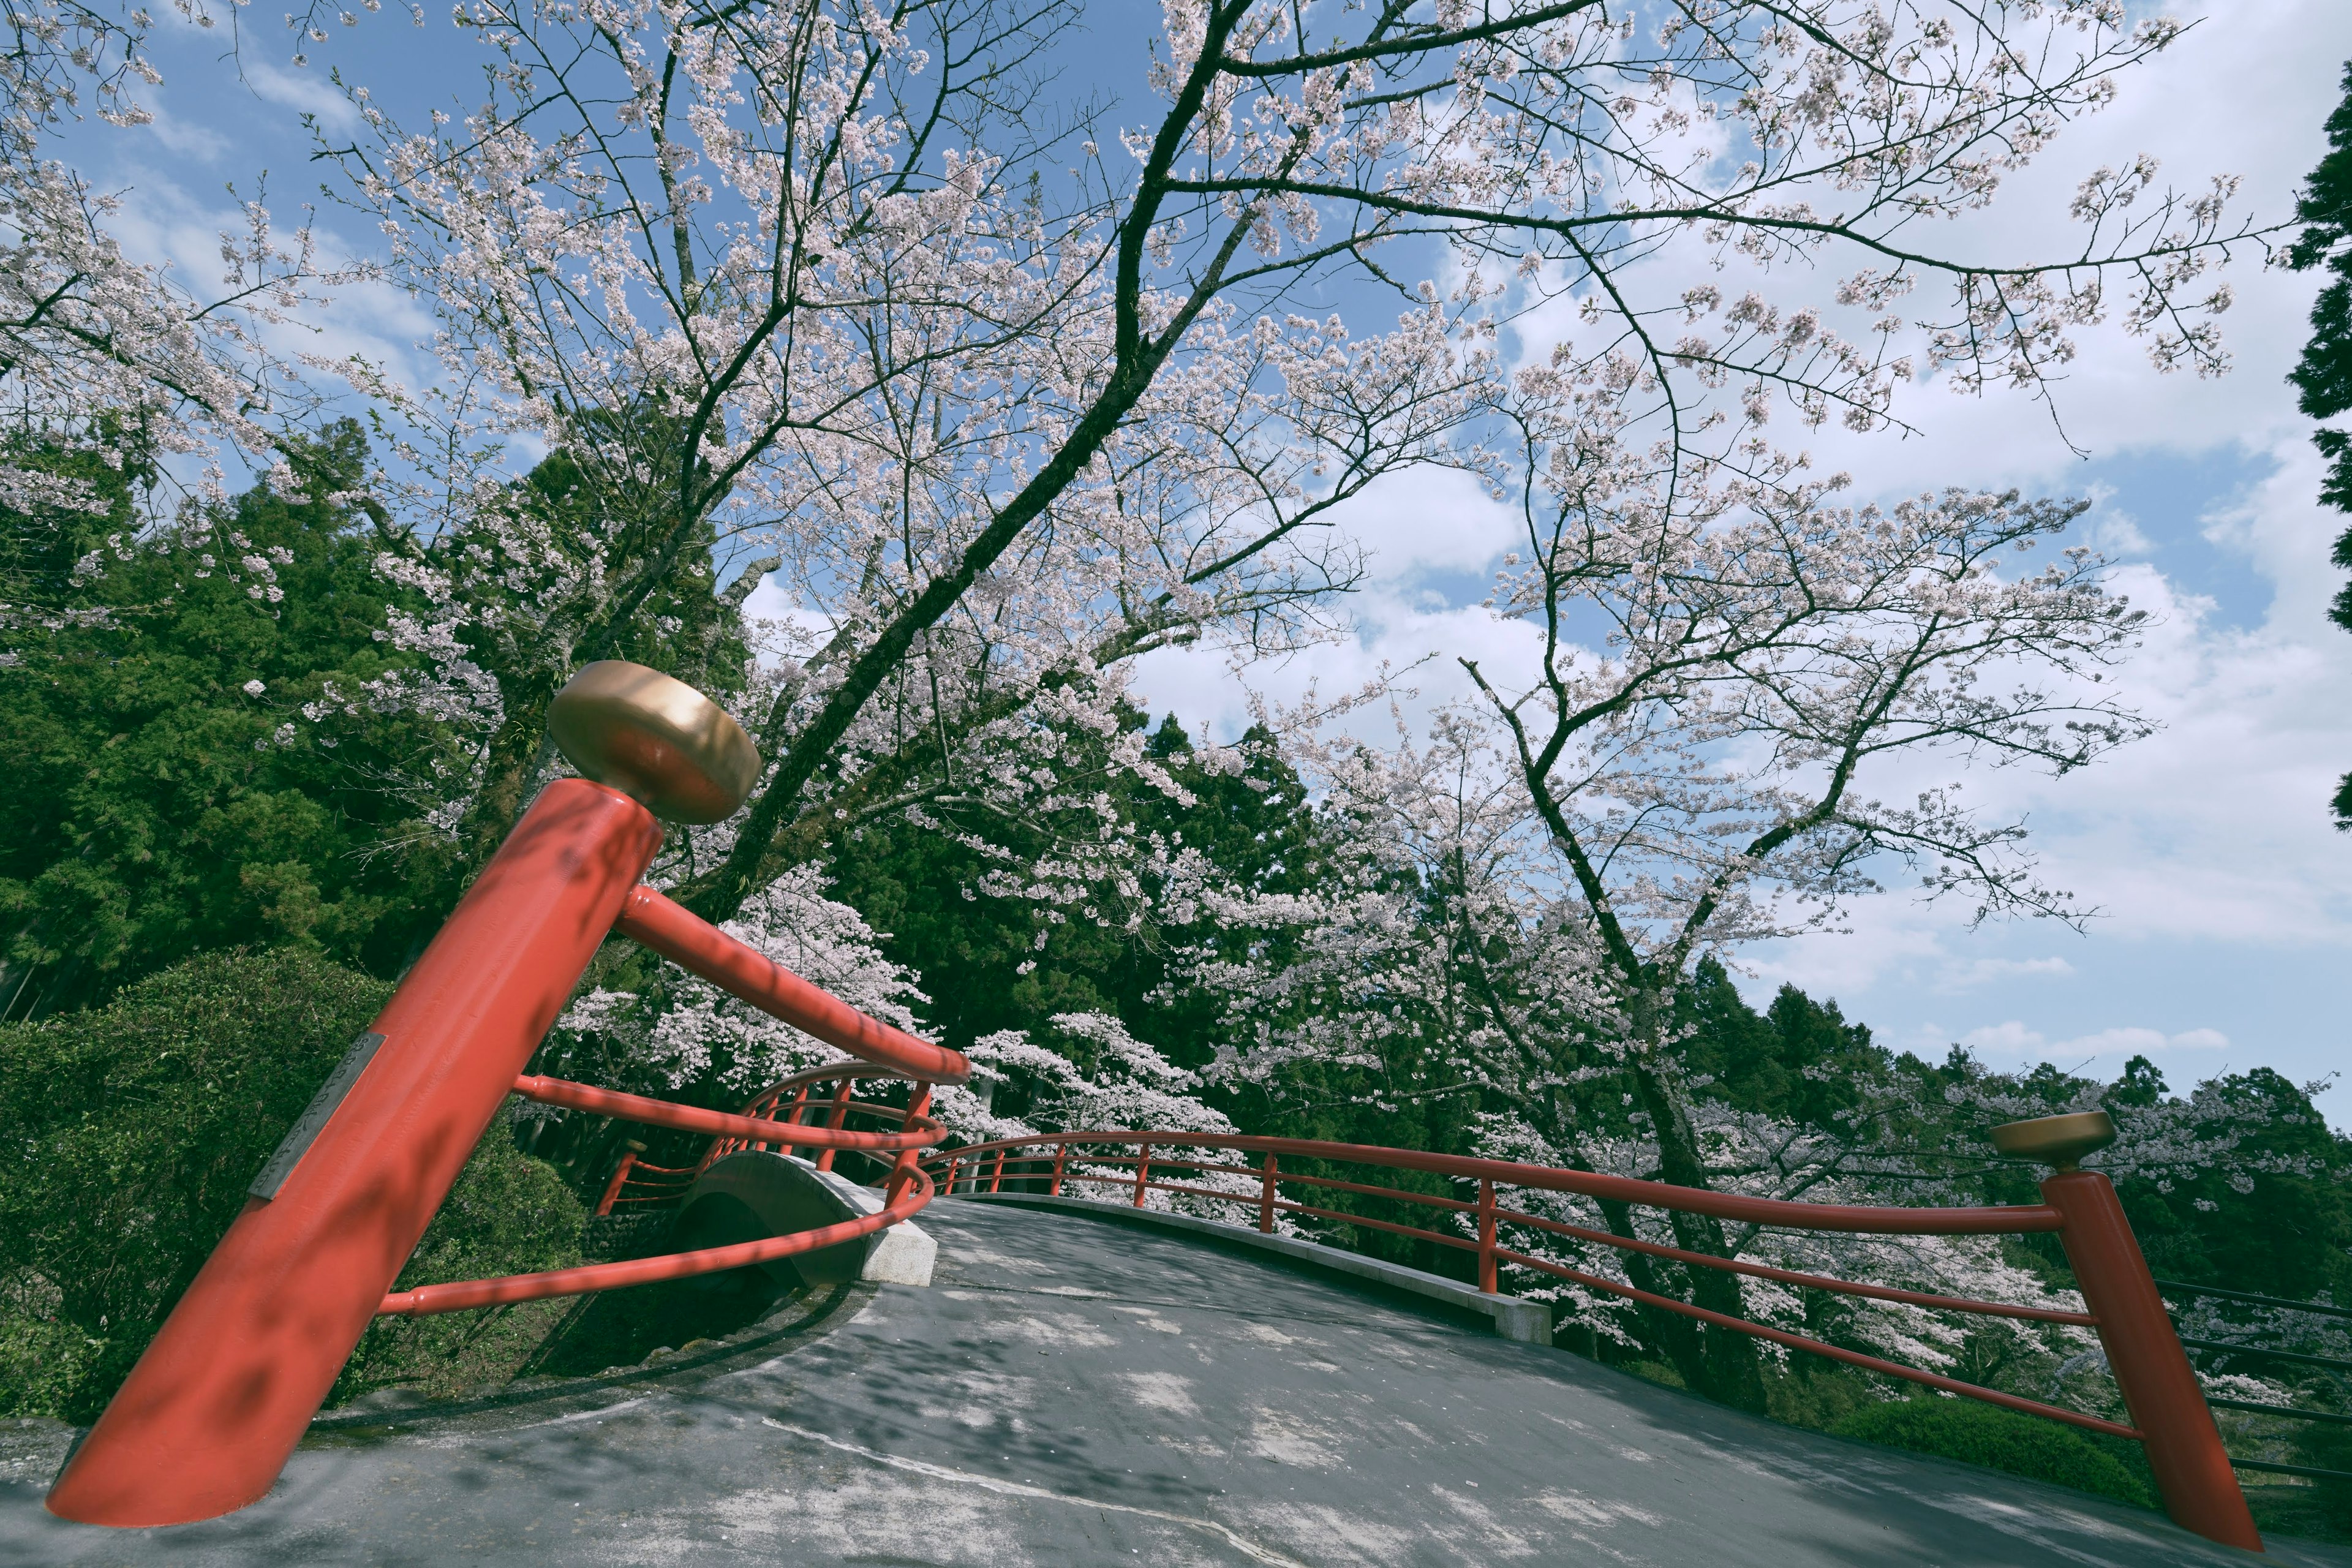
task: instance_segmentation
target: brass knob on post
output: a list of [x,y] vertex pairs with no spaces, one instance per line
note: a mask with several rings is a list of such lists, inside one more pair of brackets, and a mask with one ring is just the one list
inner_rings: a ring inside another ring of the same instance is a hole
[[548,720],[551,738],[581,774],[632,796],[659,818],[685,824],[714,824],[732,815],[746,801],[761,771],[761,760],[749,737],[731,717],[696,689],[653,669],[622,660],[602,660],[583,667],[551,700]]
[[1989,1133],[1995,1147],[2004,1155],[2047,1163],[2059,1172],[2074,1171],[2083,1157],[2114,1143],[2118,1131],[2105,1110],[2091,1110],[2017,1121],[1992,1128]]

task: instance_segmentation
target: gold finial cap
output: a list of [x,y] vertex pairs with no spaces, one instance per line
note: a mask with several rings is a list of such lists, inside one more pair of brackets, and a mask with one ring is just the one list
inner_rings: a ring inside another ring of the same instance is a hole
[[687,824],[712,824],[731,816],[748,797],[761,771],[761,758],[740,725],[708,697],[681,681],[643,666],[617,659],[587,664],[555,695],[547,721],[554,742],[581,774],[629,795],[662,819]]
[[1991,1128],[1990,1136],[1996,1148],[2005,1155],[2043,1163],[2061,1172],[2075,1170],[2081,1158],[2114,1143],[2118,1132],[2106,1110],[2091,1110],[2013,1122]]

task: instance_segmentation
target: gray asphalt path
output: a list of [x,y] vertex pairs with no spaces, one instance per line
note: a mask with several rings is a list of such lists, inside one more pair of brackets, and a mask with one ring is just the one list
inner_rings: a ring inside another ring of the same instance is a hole
[[[941,1247],[932,1288],[859,1287],[822,1315],[703,1369],[313,1438],[268,1500],[223,1521],[131,1533],[60,1524],[38,1510],[38,1474],[0,1489],[0,1564],[664,1564],[1275,1565],[1543,1563],[1871,1568],[2169,1568],[2259,1561],[2189,1537],[2152,1516],[2075,1493],[1780,1428],[1549,1350],[1510,1343],[1329,1279],[1184,1238],[1088,1218],[948,1200],[923,1215]],[[2352,1568],[2352,1552],[2275,1543],[2270,1563]]]

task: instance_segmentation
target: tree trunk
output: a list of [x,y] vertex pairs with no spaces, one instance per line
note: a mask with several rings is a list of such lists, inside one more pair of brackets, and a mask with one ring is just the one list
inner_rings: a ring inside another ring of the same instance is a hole
[[[1649,1113],[1659,1146],[1662,1179],[1673,1184],[1711,1191],[1685,1108],[1655,1064],[1637,1058],[1632,1069],[1643,1107]],[[1698,1330],[1704,1350],[1700,1392],[1737,1407],[1761,1413],[1766,1405],[1759,1354],[1752,1336],[1707,1325]],[[1729,1316],[1746,1318],[1740,1277],[1722,1270],[1693,1267],[1690,1299],[1695,1306]],[[1711,1216],[1673,1212],[1669,1219],[1678,1244],[1685,1250],[1727,1258],[1731,1253],[1719,1222]]]

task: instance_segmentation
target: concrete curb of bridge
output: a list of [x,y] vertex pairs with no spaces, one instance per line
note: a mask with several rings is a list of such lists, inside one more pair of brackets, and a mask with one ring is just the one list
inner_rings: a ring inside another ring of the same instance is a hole
[[1194,1216],[1093,1200],[1021,1194],[954,1194],[956,1200],[1083,1213],[1114,1220],[1184,1232],[1275,1255],[1325,1271],[1345,1275],[1427,1299],[1488,1319],[1500,1339],[1549,1347],[1551,1342],[1551,1312],[1547,1303],[1486,1294],[1463,1282],[1307,1241]]

